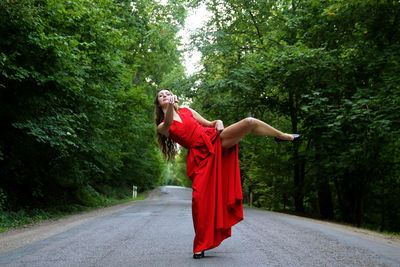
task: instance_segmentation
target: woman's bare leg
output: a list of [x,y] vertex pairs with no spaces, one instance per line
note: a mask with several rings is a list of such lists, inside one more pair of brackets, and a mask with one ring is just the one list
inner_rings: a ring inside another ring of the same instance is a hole
[[293,140],[293,136],[289,134],[286,134],[276,129],[262,121],[251,117],[247,117],[249,118],[244,119],[229,126],[222,131],[220,135],[221,139],[221,143],[222,149],[226,149],[231,147],[236,144],[248,133],[252,132],[258,135],[267,136],[271,136],[276,137],[283,140]]

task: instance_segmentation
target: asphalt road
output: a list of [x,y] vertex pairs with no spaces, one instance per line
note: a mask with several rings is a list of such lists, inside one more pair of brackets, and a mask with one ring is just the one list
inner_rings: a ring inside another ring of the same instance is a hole
[[191,216],[191,189],[176,187],[162,187],[146,200],[134,202],[125,208],[109,215],[93,219],[42,240],[0,254],[0,266],[230,266],[400,266],[400,247],[398,239],[382,238],[374,234],[352,228],[286,215],[248,208],[244,210],[245,219],[232,228],[232,237],[226,240],[217,248],[206,252],[206,257],[198,260],[192,259],[192,245],[194,234]]

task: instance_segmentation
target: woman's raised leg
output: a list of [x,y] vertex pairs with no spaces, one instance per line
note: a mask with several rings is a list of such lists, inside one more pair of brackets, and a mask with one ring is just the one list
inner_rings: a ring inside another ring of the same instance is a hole
[[236,144],[248,133],[252,132],[258,135],[276,137],[282,140],[293,140],[294,138],[292,135],[284,133],[276,129],[262,121],[251,117],[249,117],[227,127],[222,131],[220,135],[221,139],[221,143],[222,149],[226,149],[231,147]]

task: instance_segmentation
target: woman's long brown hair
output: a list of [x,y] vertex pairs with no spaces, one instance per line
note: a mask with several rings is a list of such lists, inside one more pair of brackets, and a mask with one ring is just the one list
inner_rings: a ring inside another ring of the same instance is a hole
[[[158,142],[159,147],[164,157],[167,161],[169,161],[173,160],[176,155],[178,151],[178,148],[176,143],[171,139],[157,132]],[[158,91],[154,102],[155,106],[154,113],[155,117],[155,121],[156,127],[164,120],[164,113],[158,101]],[[178,107],[175,103],[174,108],[177,112],[178,111]],[[171,90],[165,89],[166,90],[170,91]]]

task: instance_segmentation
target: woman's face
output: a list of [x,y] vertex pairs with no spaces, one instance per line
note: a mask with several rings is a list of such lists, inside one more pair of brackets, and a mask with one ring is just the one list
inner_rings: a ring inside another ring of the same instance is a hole
[[162,107],[166,105],[168,105],[169,101],[169,99],[172,95],[172,93],[168,90],[161,90],[160,92],[159,90],[157,97],[159,105]]

